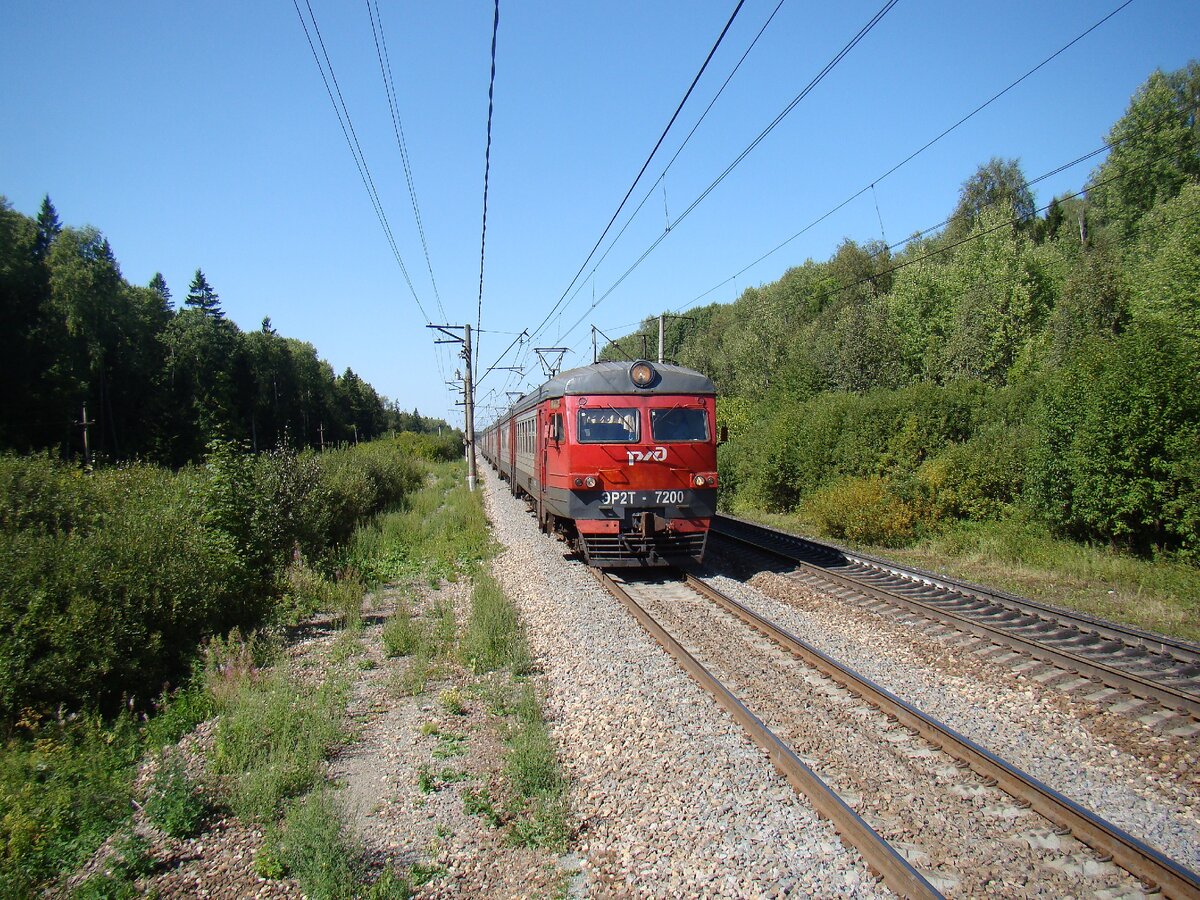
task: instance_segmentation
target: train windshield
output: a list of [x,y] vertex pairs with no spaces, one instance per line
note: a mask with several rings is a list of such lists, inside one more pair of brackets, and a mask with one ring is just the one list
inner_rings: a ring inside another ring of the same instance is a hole
[[700,408],[650,409],[652,437],[655,442],[694,442],[707,441],[709,436],[707,410]]
[[639,441],[640,431],[638,410],[634,408],[591,407],[578,409],[578,440],[582,443],[630,443]]

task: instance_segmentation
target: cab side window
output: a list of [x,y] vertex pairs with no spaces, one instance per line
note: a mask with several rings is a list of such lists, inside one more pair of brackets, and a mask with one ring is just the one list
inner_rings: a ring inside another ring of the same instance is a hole
[[551,424],[551,439],[558,444],[565,440],[564,420],[562,413],[556,413],[552,415]]

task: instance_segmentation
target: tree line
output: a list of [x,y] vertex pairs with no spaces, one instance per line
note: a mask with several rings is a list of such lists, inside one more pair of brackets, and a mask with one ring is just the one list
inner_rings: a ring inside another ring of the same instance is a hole
[[0,396],[6,411],[0,422],[0,449],[24,453],[48,448],[64,456],[83,456],[85,433],[90,452],[112,460],[143,459],[177,467],[200,459],[209,443],[220,438],[261,450],[285,444],[295,447],[333,445],[367,439],[392,431],[429,432],[448,427],[445,422],[404,411],[348,368],[338,376],[311,344],[279,335],[266,317],[258,330],[244,332],[224,314],[218,294],[199,268],[179,306],[160,272],[144,287],[126,281],[108,241],[98,229],[64,227],[48,195],[36,218],[24,216],[0,196]]
[[[672,359],[707,371],[717,382],[732,438],[721,454],[724,503],[800,511],[837,534],[902,544],[955,519],[984,519],[1021,511],[1033,512],[1061,534],[1145,551],[1166,550],[1197,558],[1200,538],[1200,63],[1176,71],[1152,73],[1105,138],[1110,150],[1080,192],[1056,198],[1040,211],[1018,160],[992,159],[966,181],[945,226],[909,240],[897,253],[877,242],[845,240],[829,260],[791,267],[775,282],[747,289],[731,304],[715,303],[668,322],[665,348]],[[638,354],[656,319],[606,349],[607,359]]]

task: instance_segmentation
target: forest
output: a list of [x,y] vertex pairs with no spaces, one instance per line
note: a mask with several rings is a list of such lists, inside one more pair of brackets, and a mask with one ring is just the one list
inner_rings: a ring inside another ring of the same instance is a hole
[[138,459],[175,467],[200,460],[211,440],[242,442],[256,452],[281,446],[320,447],[365,440],[393,431],[431,432],[447,423],[402,410],[348,368],[339,376],[311,344],[279,335],[265,317],[259,330],[244,332],[224,314],[218,294],[199,268],[179,306],[160,272],[144,287],[126,282],[109,242],[98,229],[64,227],[48,195],[35,219],[21,214],[0,196],[0,390],[6,408],[0,423],[0,449],[23,453],[47,448],[64,457],[84,457],[85,405],[89,454],[112,461]]
[[[1030,181],[1016,160],[991,159],[966,180],[947,222],[894,248],[846,239],[829,260],[791,267],[775,282],[747,289],[731,304],[715,303],[666,320],[666,356],[712,375],[731,440],[720,449],[721,502],[728,508],[791,511],[827,534],[867,543],[903,546],[957,522],[1021,515],[1039,520],[1056,535],[1144,554],[1200,561],[1200,87],[1200,63],[1177,71],[1152,73],[1105,138],[1109,152],[1081,189],[1037,208]],[[610,360],[640,355],[644,337],[657,341],[657,316],[604,350]]]

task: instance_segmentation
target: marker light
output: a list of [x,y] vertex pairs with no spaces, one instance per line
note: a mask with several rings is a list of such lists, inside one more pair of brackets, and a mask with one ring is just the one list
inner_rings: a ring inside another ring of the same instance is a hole
[[588,476],[584,479],[585,485],[589,488],[595,488],[598,483],[597,479],[593,476]]
[[694,476],[693,482],[696,487],[704,487],[706,483],[706,480],[704,476],[699,474]]
[[630,377],[635,386],[642,388],[648,387],[654,382],[657,373],[653,367],[649,362],[639,361],[634,363],[630,370]]

